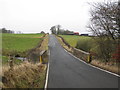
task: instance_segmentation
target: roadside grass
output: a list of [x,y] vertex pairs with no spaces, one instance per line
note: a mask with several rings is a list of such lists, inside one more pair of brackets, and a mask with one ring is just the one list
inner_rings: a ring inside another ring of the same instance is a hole
[[41,36],[42,38],[43,34],[2,34],[2,50],[3,48],[2,53],[4,55],[13,54],[13,55],[17,53],[18,54],[26,55],[25,54],[25,52],[28,51],[28,50],[33,48],[37,46],[38,44],[42,39]]
[[39,64],[41,63],[34,64],[27,62],[22,63],[24,64],[19,65],[15,65],[13,69],[11,70],[9,70],[9,67],[5,67],[5,69],[3,66],[3,70],[4,76],[2,76],[3,81],[2,84],[3,88],[44,88],[45,78],[45,65]]
[[0,56],[1,59],[2,57],[2,64],[4,64],[8,63],[8,57],[4,56]]
[[120,75],[119,71],[120,65],[116,65],[115,63],[111,62],[107,62],[107,63],[100,60],[92,60],[91,64],[93,65],[101,68],[109,71]]

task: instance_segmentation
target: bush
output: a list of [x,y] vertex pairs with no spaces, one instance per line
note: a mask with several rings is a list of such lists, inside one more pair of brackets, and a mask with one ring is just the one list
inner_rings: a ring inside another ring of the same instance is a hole
[[76,48],[79,49],[83,50],[84,51],[89,52],[92,47],[92,41],[89,39],[86,39],[82,40],[78,40],[77,45],[76,43]]

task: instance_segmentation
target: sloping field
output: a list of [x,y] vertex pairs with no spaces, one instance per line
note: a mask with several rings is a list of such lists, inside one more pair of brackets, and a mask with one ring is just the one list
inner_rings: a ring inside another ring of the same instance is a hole
[[[2,37],[2,62],[3,64],[7,63],[8,59],[9,54],[10,55],[15,56],[13,55],[18,55],[22,57],[26,57],[27,53],[30,49],[35,48],[40,42],[41,41],[44,34],[4,34],[3,32]],[[19,60],[15,60],[17,64],[18,63],[22,61]]]
[[20,52],[18,53],[24,52],[37,46],[37,44],[42,40],[41,36],[42,38],[43,34],[2,34],[2,43],[3,55],[10,54],[8,53]]
[[64,38],[66,42],[70,44],[71,46],[76,47],[78,41],[81,41],[81,43],[87,40],[89,40],[87,41],[91,40],[91,37],[83,36],[70,35],[59,35]]

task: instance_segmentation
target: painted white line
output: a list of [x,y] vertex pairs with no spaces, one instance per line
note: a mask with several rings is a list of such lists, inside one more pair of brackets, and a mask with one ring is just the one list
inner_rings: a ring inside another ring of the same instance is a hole
[[47,90],[48,81],[48,77],[49,69],[49,62],[48,64],[46,77],[46,80],[44,90]]
[[[44,87],[44,90],[47,90],[47,86],[48,86],[48,76],[49,76],[49,61],[48,60],[47,73],[46,73],[46,81],[45,81],[45,87]],[[48,53],[50,58],[50,49]],[[51,60],[49,59],[49,60]]]
[[75,58],[84,63],[88,65],[88,63],[84,62],[86,61],[81,60],[77,57],[72,54],[65,49],[64,48],[65,51]]
[[96,68],[100,70],[108,73],[114,75],[118,77],[120,77],[120,75],[116,74],[106,70],[100,68],[96,66],[94,66],[90,64],[87,64],[90,66]]
[[87,63],[84,61],[78,58],[69,52],[65,49],[64,48],[65,51],[75,58],[84,63],[92,67],[100,70],[108,73],[114,75],[118,77],[120,77],[120,75],[116,74],[106,70],[100,68]]

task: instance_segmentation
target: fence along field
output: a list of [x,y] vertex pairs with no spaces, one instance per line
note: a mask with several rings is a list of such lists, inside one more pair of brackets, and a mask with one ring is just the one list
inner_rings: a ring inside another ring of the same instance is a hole
[[3,55],[2,59],[3,57],[3,62],[7,60],[5,56],[12,55],[20,54],[18,55],[25,57],[26,53],[28,50],[33,48],[37,46],[38,44],[42,39],[43,34],[2,34],[2,53]]

